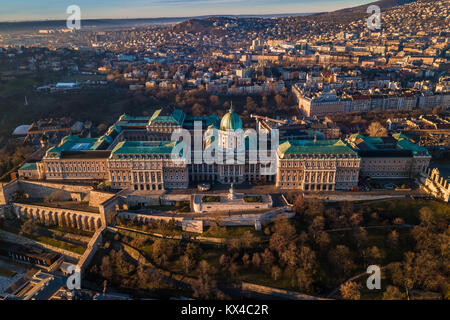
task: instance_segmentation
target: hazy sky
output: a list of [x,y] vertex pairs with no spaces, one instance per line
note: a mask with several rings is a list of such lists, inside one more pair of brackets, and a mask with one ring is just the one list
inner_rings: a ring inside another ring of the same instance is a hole
[[66,8],[70,5],[78,5],[81,9],[82,19],[103,18],[139,18],[162,17],[177,17],[222,14],[266,14],[289,13],[298,13],[328,11],[372,2],[374,0],[67,0],[0,0],[0,21],[29,20],[56,19],[67,19]]

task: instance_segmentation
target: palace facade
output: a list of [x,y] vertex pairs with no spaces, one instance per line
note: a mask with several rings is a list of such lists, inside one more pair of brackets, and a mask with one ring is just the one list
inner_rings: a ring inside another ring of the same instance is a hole
[[[41,161],[32,166],[28,165],[18,172],[22,178],[56,181],[109,182],[113,189],[147,190],[186,189],[189,185],[203,182],[228,184],[233,183],[253,183],[260,181],[273,184],[282,189],[298,189],[308,191],[350,190],[357,187],[360,176],[381,177],[411,177],[427,170],[430,158],[425,149],[414,144],[401,134],[386,138],[374,138],[355,135],[346,140],[293,140],[281,141],[274,154],[269,150],[265,155],[272,158],[276,169],[268,172],[267,168],[269,164],[256,157],[248,147],[249,139],[237,139],[237,133],[243,130],[242,121],[232,108],[221,119],[216,115],[204,117],[190,117],[179,109],[168,113],[158,110],[151,117],[134,117],[124,114],[100,138],[81,138],[77,136],[68,136],[62,139],[59,145],[49,149]],[[191,145],[192,153],[190,161],[183,154],[185,145],[182,138],[171,142],[172,133],[179,128],[195,137],[195,124],[201,124],[203,130],[213,129],[218,135],[202,134],[201,154],[212,144],[216,144],[214,153],[226,155],[242,161],[212,163],[201,158],[200,162],[196,159],[195,144],[192,138]],[[257,161],[249,161],[250,157]]]
[[276,181],[276,186],[285,189],[299,189],[307,191],[333,191],[338,189],[343,190],[349,190],[358,186],[359,173],[361,160],[357,153],[353,150],[341,140],[295,140],[285,142],[280,145],[278,152],[278,169]]
[[411,142],[409,138],[402,134],[396,134],[386,137],[369,137],[357,134],[351,136],[346,140],[352,148],[357,151],[362,160],[360,173],[362,177],[379,178],[415,178],[419,177],[421,173],[426,173],[430,163],[431,157],[426,148],[422,147]]

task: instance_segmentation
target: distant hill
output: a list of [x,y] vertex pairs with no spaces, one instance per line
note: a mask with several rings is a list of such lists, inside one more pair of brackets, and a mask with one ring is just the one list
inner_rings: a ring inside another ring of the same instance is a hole
[[[234,15],[222,16],[216,15],[189,17],[165,18],[119,19],[87,19],[82,21],[82,26],[86,28],[99,29],[140,27],[150,25],[166,25],[173,24],[173,31],[180,32],[186,31],[195,33],[200,32],[219,33],[223,32],[214,27],[214,22],[219,21],[223,22],[225,21],[234,22],[238,19],[242,21],[258,18],[267,19],[273,21],[287,17],[293,17],[299,21],[312,21],[325,23],[348,23],[362,18],[368,15],[366,11],[369,5],[378,5],[383,10],[387,10],[393,7],[410,3],[417,1],[434,1],[432,0],[380,0],[364,5],[342,9],[333,12],[311,13],[305,13],[253,15]],[[66,20],[44,20],[41,21],[0,22],[0,32],[12,32],[35,31],[42,29],[58,29],[66,27]]]
[[[138,18],[116,19],[82,19],[82,27],[93,29],[122,28],[138,27],[156,25],[168,25],[175,24],[190,20],[206,20],[212,18],[220,18],[224,16],[208,15],[203,16],[187,17],[174,17],[169,18],[165,17],[155,18]],[[37,20],[35,21],[8,21],[0,22],[0,32],[35,31],[42,29],[61,29],[66,28],[66,20]],[[240,18],[244,19],[249,18],[268,18],[266,19],[290,16],[304,16],[312,14],[310,13],[296,13],[292,14],[286,14],[244,15],[232,15],[223,17],[228,19],[235,18]],[[201,26],[194,23],[193,28],[202,28]]]
[[343,23],[348,23],[357,20],[367,16],[367,8],[371,5],[375,5],[379,6],[383,10],[388,10],[396,6],[408,4],[419,0],[380,0],[368,4],[342,9],[336,11],[316,14],[309,16],[304,17],[300,17],[299,20],[306,21],[326,22]]
[[[187,18],[179,17],[181,18],[159,18],[137,19],[86,19],[82,20],[82,27],[87,28],[121,28],[136,27],[150,25],[161,25],[178,23],[187,19]],[[0,32],[35,31],[42,29],[61,29],[66,28],[66,20],[44,20],[40,21],[30,21],[8,22],[0,22]]]
[[[383,11],[388,10],[394,7],[411,3],[417,1],[433,1],[431,0],[380,0],[371,3],[354,7],[346,8],[331,12],[314,13],[305,15],[293,14],[289,17],[293,17],[299,21],[312,21],[322,23],[328,23],[347,24],[353,21],[367,17],[367,8],[371,5],[378,5]],[[214,27],[214,22],[220,21],[222,24],[228,20],[233,23],[237,17],[241,21],[250,18],[255,18],[258,16],[233,16],[212,16],[207,18],[197,17],[180,23],[173,26],[173,30],[176,32],[181,32],[186,31],[192,33],[202,32],[203,33],[218,33],[223,32]],[[273,21],[287,16],[289,15],[283,15],[278,17],[274,15],[270,20]],[[262,19],[266,17],[258,17]]]
[[173,26],[173,31],[176,32],[181,32],[186,31],[191,33],[204,32],[210,31],[214,26],[215,19],[208,18],[206,19],[199,19],[195,18],[180,23]]

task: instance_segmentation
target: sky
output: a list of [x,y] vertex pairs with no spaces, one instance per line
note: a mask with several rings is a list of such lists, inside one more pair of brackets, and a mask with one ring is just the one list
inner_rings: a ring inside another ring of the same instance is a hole
[[210,15],[255,14],[277,14],[318,12],[329,11],[368,3],[375,0],[11,0],[0,0],[0,21],[51,20],[65,19],[70,15],[65,12],[69,5],[78,5],[81,10],[81,19],[109,18],[143,18],[166,17],[184,17]]

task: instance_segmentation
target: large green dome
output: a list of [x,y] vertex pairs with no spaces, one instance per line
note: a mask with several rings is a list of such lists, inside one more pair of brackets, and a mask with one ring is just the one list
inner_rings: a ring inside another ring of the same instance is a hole
[[220,128],[220,130],[224,131],[231,130],[236,130],[243,129],[242,122],[241,118],[234,111],[232,107],[231,107],[228,113],[224,115],[221,121]]

